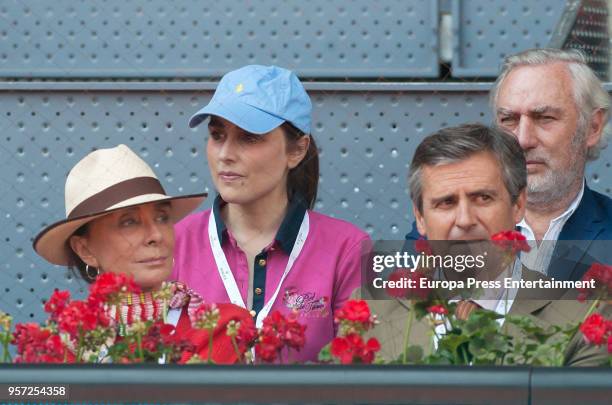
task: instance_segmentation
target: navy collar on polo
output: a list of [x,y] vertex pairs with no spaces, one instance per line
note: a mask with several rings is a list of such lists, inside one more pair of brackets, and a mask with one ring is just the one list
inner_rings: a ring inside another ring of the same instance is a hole
[[[289,203],[286,215],[281,224],[275,238],[283,251],[289,255],[294,245],[305,213],[307,209],[307,204],[301,195],[295,195]],[[213,203],[213,213],[217,226],[217,235],[222,244],[225,240],[227,227],[222,218],[221,213],[221,207],[226,204],[218,193]]]

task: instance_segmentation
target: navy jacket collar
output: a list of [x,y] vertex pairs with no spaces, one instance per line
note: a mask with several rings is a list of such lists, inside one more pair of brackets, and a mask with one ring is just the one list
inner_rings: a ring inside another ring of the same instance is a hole
[[575,212],[570,217],[564,226],[559,236],[558,240],[593,240],[603,228],[605,216],[603,209],[597,202],[593,191],[585,184],[583,196]]
[[560,234],[553,253],[553,258],[550,265],[549,276],[561,280],[577,280],[581,278],[588,267],[589,263],[582,263],[584,257],[593,241],[604,229],[605,214],[603,209],[598,203],[593,192],[589,187],[585,185],[584,194],[576,210],[567,221]]
[[[275,239],[281,248],[286,254],[290,254],[296,241],[298,232],[307,209],[307,205],[304,199],[299,195],[295,195],[289,203],[285,217],[278,230]],[[225,203],[218,193],[214,201],[212,210],[217,226],[217,232],[219,240],[223,243],[227,228],[221,216],[221,208]]]

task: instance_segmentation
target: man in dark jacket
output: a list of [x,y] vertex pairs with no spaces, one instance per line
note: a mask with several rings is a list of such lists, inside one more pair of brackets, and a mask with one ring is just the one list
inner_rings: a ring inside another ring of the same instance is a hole
[[[597,158],[601,149],[605,144],[605,128],[609,117],[610,99],[601,82],[586,64],[583,55],[574,50],[544,49],[533,49],[508,57],[491,92],[491,104],[496,124],[516,137],[526,156],[528,179],[525,219],[517,223],[517,228],[529,240],[534,241],[531,252],[521,257],[523,264],[552,278],[564,280],[579,280],[594,261],[612,265],[612,199],[589,188],[584,177],[586,163]],[[409,240],[420,237],[415,226],[405,238]]]

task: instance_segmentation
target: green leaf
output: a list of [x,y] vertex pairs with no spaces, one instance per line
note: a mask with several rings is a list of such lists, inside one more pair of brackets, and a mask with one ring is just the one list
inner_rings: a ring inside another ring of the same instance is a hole
[[492,330],[497,331],[499,330],[499,326],[496,320],[502,316],[494,312],[485,310],[474,310],[467,320],[463,322],[463,328],[466,334],[471,335],[475,335],[480,333],[484,330]]
[[318,355],[318,361],[320,362],[329,363],[333,360],[331,355],[330,348],[331,344],[326,344],[320,351]]
[[407,359],[408,363],[413,364],[421,363],[423,358],[424,353],[422,347],[414,345],[410,345],[407,349]]
[[433,365],[449,365],[453,364],[453,360],[446,355],[446,353],[435,353],[428,356],[424,359],[424,363],[426,364]]
[[428,308],[432,305],[434,305],[434,302],[430,300],[417,300],[419,301],[415,301],[413,307],[415,312],[415,316],[417,320],[421,320],[424,317],[428,315],[428,313],[427,308]]
[[452,353],[456,353],[460,345],[464,343],[469,342],[469,337],[464,335],[455,335],[449,334],[444,336],[439,340],[438,345],[439,343],[438,350],[447,350]]

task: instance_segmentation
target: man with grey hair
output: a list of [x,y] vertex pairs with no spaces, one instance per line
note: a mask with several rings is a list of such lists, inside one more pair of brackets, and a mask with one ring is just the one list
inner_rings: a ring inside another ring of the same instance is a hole
[[[612,263],[612,257],[602,241],[612,240],[612,199],[590,189],[586,184],[584,176],[586,163],[597,158],[601,148],[605,146],[605,128],[609,117],[610,99],[601,82],[587,65],[584,56],[576,50],[544,49],[532,49],[505,58],[501,73],[491,91],[490,98],[496,124],[516,137],[526,156],[528,178],[526,211],[524,220],[517,224],[526,239],[537,241],[529,255],[524,255],[523,260],[526,266],[558,279],[575,280],[581,278],[591,261],[602,261],[608,264]],[[566,262],[558,261],[562,256]]]
[[[510,56],[505,60],[501,73],[491,91],[490,99],[496,124],[516,137],[526,156],[528,179],[525,218],[516,225],[531,243],[532,251],[521,258],[527,267],[560,280],[576,280],[581,278],[592,262],[612,263],[612,249],[607,245],[612,238],[612,199],[592,190],[586,184],[584,176],[586,163],[597,158],[606,143],[605,130],[609,117],[610,99],[601,82],[587,65],[583,54],[574,50],[546,49],[532,49]],[[405,237],[409,241],[420,237],[414,225],[412,231]]]

